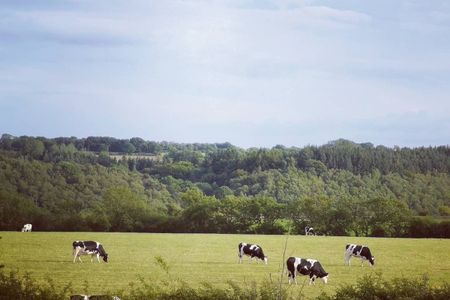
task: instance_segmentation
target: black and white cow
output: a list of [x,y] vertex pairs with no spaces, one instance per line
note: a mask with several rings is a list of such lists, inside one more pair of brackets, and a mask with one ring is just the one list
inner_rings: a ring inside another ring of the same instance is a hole
[[262,248],[258,245],[254,244],[250,244],[244,243],[243,242],[238,245],[238,250],[239,262],[242,263],[242,259],[244,255],[250,256],[250,260],[253,260],[253,258],[260,259],[265,262],[266,265],[268,261],[268,258],[264,253]]
[[103,300],[107,299],[114,300],[121,300],[120,298],[116,296],[98,295],[84,295],[78,294],[80,295],[72,295],[70,296],[70,300]]
[[292,279],[297,285],[296,273],[303,275],[309,275],[310,279],[309,284],[315,284],[315,278],[321,278],[326,285],[328,278],[328,274],[323,268],[319,261],[312,259],[306,259],[295,257],[289,257],[286,262],[287,267],[289,284],[290,284]]
[[308,235],[315,235],[315,231],[314,231],[313,227],[306,226],[305,229],[305,233],[306,237]]
[[78,294],[80,295],[72,295],[70,296],[70,300],[103,300],[107,299],[114,300],[121,300],[120,298],[116,296],[98,295],[84,295]]
[[359,257],[362,259],[361,264],[362,267],[365,260],[366,260],[371,264],[369,265],[373,266],[375,262],[375,258],[371,253],[369,247],[361,245],[352,244],[348,244],[347,246],[346,244],[346,249],[344,257],[344,262],[346,265],[350,265],[350,260],[352,256]]
[[32,230],[32,224],[25,224],[22,229],[21,231],[24,232],[31,232]]
[[74,257],[73,262],[75,263],[76,259],[78,258],[80,262],[82,262],[81,257],[81,255],[91,255],[91,262],[93,261],[93,257],[96,256],[97,257],[97,261],[100,262],[99,256],[100,257],[101,256],[106,263],[108,260],[108,255],[105,251],[103,247],[99,242],[93,241],[74,241],[73,244],[73,253]]

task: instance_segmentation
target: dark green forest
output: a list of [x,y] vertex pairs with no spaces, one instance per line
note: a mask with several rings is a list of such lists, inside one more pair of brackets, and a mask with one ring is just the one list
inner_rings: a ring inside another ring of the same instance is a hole
[[96,231],[188,232],[247,233],[277,234],[282,233],[302,233],[305,226],[313,226],[319,234],[340,235],[407,237],[450,237],[450,146],[408,148],[376,146],[370,143],[357,143],[346,140],[336,140],[321,146],[257,148],[243,149],[227,143],[205,144],[198,143],[190,144],[146,141],[140,138],[120,139],[109,137],[90,137],[86,138],[66,137],[54,138],[19,136],[3,134],[0,140],[0,230],[19,230],[24,223],[32,223],[34,230]]

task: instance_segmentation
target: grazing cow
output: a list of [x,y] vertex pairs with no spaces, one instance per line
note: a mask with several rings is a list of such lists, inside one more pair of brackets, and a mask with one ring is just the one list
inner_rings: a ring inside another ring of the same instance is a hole
[[32,224],[25,224],[22,229],[21,231],[24,232],[31,232],[32,230]]
[[72,295],[70,296],[70,300],[89,300],[89,296],[85,295],[81,295],[82,294],[78,295]]
[[374,265],[375,258],[371,253],[369,247],[361,245],[352,244],[348,244],[347,246],[346,244],[346,249],[344,257],[344,262],[346,265],[350,265],[350,260],[352,256],[359,257],[362,259],[361,264],[362,267],[365,260],[369,261],[371,267],[372,266]]
[[289,257],[286,262],[287,267],[289,284],[290,284],[292,279],[297,285],[296,273],[303,275],[309,275],[310,279],[309,284],[315,284],[315,278],[321,278],[326,285],[328,278],[328,273],[326,273],[319,261],[312,259],[306,259],[295,257]]
[[71,295],[70,298],[70,300],[109,300],[121,300],[120,298],[116,296],[100,295]]
[[70,298],[70,300],[108,300],[106,299],[115,300],[121,300],[120,298],[116,296],[100,295],[71,295]]
[[75,263],[77,257],[81,263],[82,262],[81,257],[81,255],[91,255],[91,262],[93,261],[93,257],[96,256],[98,261],[99,262],[100,262],[99,257],[101,256],[106,263],[108,260],[108,255],[105,251],[103,247],[99,242],[93,241],[74,241],[73,244],[73,253],[74,257],[73,262]]
[[306,236],[311,235],[315,235],[315,233],[313,227],[306,226],[305,229],[305,234]]
[[241,243],[238,246],[238,250],[239,262],[242,263],[242,257],[245,255],[250,256],[250,260],[251,260],[255,257],[262,260],[267,264],[268,260],[268,257],[264,255],[264,253],[261,247],[257,245],[253,244]]

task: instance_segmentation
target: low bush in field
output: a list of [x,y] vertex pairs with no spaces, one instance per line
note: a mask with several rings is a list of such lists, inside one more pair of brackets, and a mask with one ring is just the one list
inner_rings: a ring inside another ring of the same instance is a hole
[[11,272],[8,276],[4,271],[0,270],[0,299],[5,300],[15,299],[16,300],[27,300],[31,299],[36,300],[50,300],[68,299],[69,295],[71,289],[69,285],[62,289],[56,288],[51,279],[48,279],[46,284],[39,284],[35,281],[27,274],[20,278],[17,273]]
[[[126,293],[120,291],[110,292],[105,292],[105,298],[112,299],[112,295],[117,296],[121,299],[141,300],[148,299],[196,299],[200,300],[205,299],[257,299],[266,300],[275,299],[284,300],[289,298],[285,287],[281,287],[274,282],[268,281],[260,284],[252,283],[243,287],[230,281],[227,288],[218,288],[204,282],[201,287],[195,288],[190,287],[187,283],[177,280],[171,282],[163,280],[157,283],[153,282],[147,282],[141,279],[136,283],[130,283],[131,291]],[[12,272],[8,275],[0,270],[0,300],[7,300],[13,299],[18,300],[64,300],[68,299],[73,292],[69,285],[63,289],[56,289],[50,279],[47,284],[42,284],[35,281],[27,274],[21,278],[17,273]],[[84,294],[89,294],[86,290]]]
[[[282,300],[295,299],[304,299],[309,297],[301,294],[301,289],[291,289],[286,285],[281,285],[277,282],[268,280],[260,284],[252,283],[243,286],[232,282],[228,282],[228,287],[218,288],[206,283],[197,288],[192,288],[186,283],[178,280],[170,281],[162,281],[158,283],[148,282],[141,279],[136,283],[131,283],[131,292],[106,292],[106,294],[118,296],[122,299],[140,300],[149,299],[195,299],[199,300],[216,299],[255,299],[265,300],[278,299]],[[375,275],[364,276],[355,283],[341,286],[331,295],[323,294],[315,298],[321,300],[382,300],[386,299],[393,300],[407,299],[412,300],[445,300],[450,299],[450,285],[446,283],[440,286],[432,286],[426,277],[419,279],[410,279],[400,278],[388,281],[379,274]],[[35,300],[51,300],[68,299],[72,291],[69,285],[62,289],[55,288],[50,279],[46,284],[37,283],[28,274],[20,278],[14,271],[8,275],[0,270],[0,299]]]
[[446,220],[442,221],[437,220],[431,217],[426,217],[422,218],[416,217],[411,219],[408,229],[408,237],[417,238],[450,238],[450,221]]
[[215,299],[222,299],[226,300],[239,299],[255,299],[268,300],[273,299],[286,300],[291,298],[284,286],[281,287],[274,282],[266,281],[260,284],[251,283],[243,287],[233,282],[228,282],[228,287],[222,288],[215,287],[207,283],[203,283],[201,287],[195,288],[190,287],[187,283],[181,281],[171,282],[162,282],[162,284],[157,284],[140,281],[138,285],[133,285],[131,292],[124,294],[119,293],[119,297],[123,299],[140,299],[196,299],[200,300]]
[[389,281],[382,278],[381,274],[365,276],[359,279],[356,284],[352,285],[350,284],[344,285],[337,289],[334,295],[322,295],[317,298],[321,300],[382,300],[386,299],[393,300],[400,300],[404,299],[413,300],[445,300],[450,299],[450,285],[446,283],[440,286],[433,286],[429,283],[428,279],[425,275],[420,279],[415,279],[397,278]]

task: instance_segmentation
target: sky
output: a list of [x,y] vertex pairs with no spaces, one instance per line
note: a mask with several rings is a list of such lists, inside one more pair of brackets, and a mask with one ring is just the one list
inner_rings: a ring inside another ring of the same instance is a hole
[[345,0],[336,1],[318,0],[204,0],[126,0],[60,0],[56,1],[0,0],[0,134],[54,137],[63,136],[109,136],[119,138],[141,137],[146,140],[185,143],[230,143],[243,148],[258,147],[320,145],[341,138],[378,145],[410,147],[450,145],[450,1],[379,0],[375,1]]

